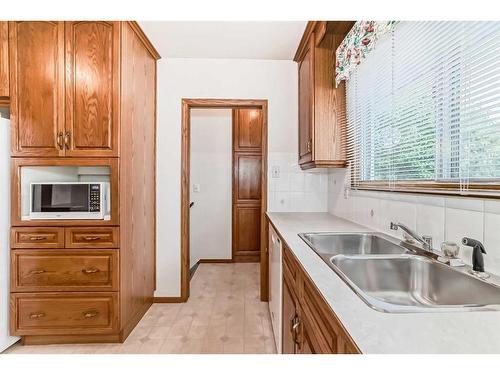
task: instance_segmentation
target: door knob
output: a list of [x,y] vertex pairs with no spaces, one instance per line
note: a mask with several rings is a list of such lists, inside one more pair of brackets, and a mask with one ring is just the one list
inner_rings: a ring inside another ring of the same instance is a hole
[[190,208],[194,206],[195,203],[194,202],[190,202],[189,206]]

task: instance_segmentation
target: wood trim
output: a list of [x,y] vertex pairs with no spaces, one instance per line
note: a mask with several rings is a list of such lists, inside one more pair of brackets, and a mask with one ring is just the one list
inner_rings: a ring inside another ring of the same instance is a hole
[[136,34],[141,41],[148,52],[150,53],[153,58],[157,60],[161,58],[160,54],[158,52],[153,45],[142,29],[139,25],[137,21],[127,21],[127,22],[131,28]]
[[[181,297],[180,295],[181,302],[187,301],[189,297],[189,279],[190,275],[189,248],[189,201],[190,203],[189,188],[190,156],[190,108],[240,108],[257,107],[262,109],[263,117],[262,157],[261,194],[261,255],[262,249],[263,239],[265,235],[265,214],[267,210],[267,152],[268,122],[267,118],[268,114],[268,101],[260,99],[217,99],[183,98],[181,102]],[[254,262],[259,259],[253,259]]]
[[309,162],[300,164],[300,166],[302,170],[306,170],[316,168],[343,168],[347,167],[347,163],[345,160],[331,161],[314,160]]
[[72,344],[95,343],[119,343],[121,342],[119,334],[112,334],[110,335],[47,335],[25,336],[21,336],[21,341],[22,345],[38,345],[61,344]]
[[187,301],[187,298],[179,297],[154,297],[153,299],[153,303],[182,303]]
[[445,196],[455,196],[473,198],[481,198],[500,199],[500,184],[496,183],[486,184],[473,183],[469,184],[469,191],[466,193],[460,192],[460,184],[456,183],[439,183],[431,181],[414,182],[408,181],[397,181],[393,183],[394,187],[391,188],[387,182],[378,181],[366,182],[361,181],[359,185],[352,190],[380,191],[407,194],[419,194]]
[[233,260],[231,259],[201,259],[196,263],[201,264],[212,264],[233,263]]
[[8,28],[8,21],[0,21],[0,98],[8,99],[10,95],[9,94],[9,50],[8,39],[9,35]]
[[309,39],[311,35],[314,31],[316,27],[317,21],[308,21],[308,22],[305,29],[293,59],[296,63],[302,60],[303,54],[307,51],[309,42]]

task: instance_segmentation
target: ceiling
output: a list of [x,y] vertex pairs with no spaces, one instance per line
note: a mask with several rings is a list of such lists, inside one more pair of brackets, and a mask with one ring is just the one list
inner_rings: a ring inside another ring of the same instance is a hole
[[204,22],[191,22],[144,21],[139,23],[163,58],[217,58],[262,59],[292,60],[306,25],[306,21],[260,22]]

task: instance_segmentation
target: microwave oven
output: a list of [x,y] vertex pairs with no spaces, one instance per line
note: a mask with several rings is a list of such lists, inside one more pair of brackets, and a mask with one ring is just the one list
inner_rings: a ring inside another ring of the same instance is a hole
[[30,184],[30,206],[29,219],[61,220],[70,219],[97,220],[102,220],[109,219],[109,183],[103,182],[39,182]]

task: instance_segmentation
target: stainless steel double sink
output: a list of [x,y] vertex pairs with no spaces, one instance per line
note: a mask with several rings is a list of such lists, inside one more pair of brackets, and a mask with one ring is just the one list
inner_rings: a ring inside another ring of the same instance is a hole
[[398,240],[380,233],[303,233],[299,235],[342,279],[366,304],[378,311],[396,313],[454,311],[500,310],[500,287],[468,274],[464,268],[451,267],[440,262],[431,256],[425,256],[413,250]]

